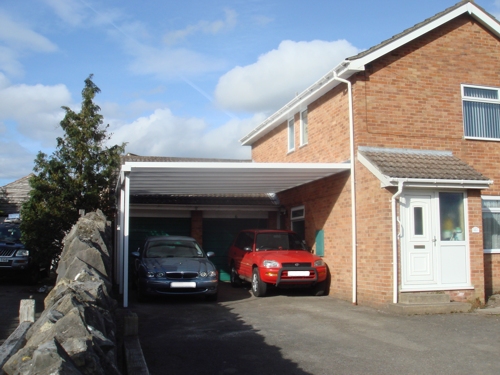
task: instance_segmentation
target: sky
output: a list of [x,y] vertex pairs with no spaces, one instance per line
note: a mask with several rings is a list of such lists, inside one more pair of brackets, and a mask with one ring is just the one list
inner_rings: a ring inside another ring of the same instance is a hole
[[[62,105],[79,112],[85,79],[93,73],[93,81],[102,91],[94,98],[100,109],[111,136],[108,146],[127,142],[126,152],[146,156],[251,159],[250,147],[240,145],[239,140],[269,116],[347,57],[369,48],[455,4],[459,0],[311,0],[182,0],[1,0],[0,5],[0,187],[32,173],[35,156],[40,152],[50,155],[55,151],[56,138],[63,135],[59,124],[65,114]],[[477,4],[500,20],[500,0],[476,0]]]

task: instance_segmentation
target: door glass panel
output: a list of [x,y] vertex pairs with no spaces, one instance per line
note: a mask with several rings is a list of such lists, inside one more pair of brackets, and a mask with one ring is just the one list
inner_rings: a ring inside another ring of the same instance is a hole
[[445,193],[441,192],[439,195],[440,221],[441,227],[441,241],[465,241],[464,215],[464,205],[463,207],[464,199],[462,193]]
[[423,211],[422,207],[414,207],[414,235],[423,235]]

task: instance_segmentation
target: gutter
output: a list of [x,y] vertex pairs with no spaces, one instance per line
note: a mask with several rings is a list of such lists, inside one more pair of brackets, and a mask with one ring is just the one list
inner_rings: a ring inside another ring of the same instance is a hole
[[332,80],[341,82],[347,84],[348,90],[349,112],[349,124],[350,146],[350,151],[351,195],[351,206],[352,228],[352,303],[357,305],[357,238],[356,207],[355,163],[354,156],[354,131],[353,112],[352,89],[352,85],[350,81],[339,77],[337,72],[333,69],[333,75]]
[[397,255],[398,247],[398,239],[400,238],[397,232],[397,215],[396,200],[402,195],[404,182],[403,180],[399,180],[397,192],[393,195],[391,200],[392,216],[392,226],[393,248],[393,302],[394,304],[398,303],[398,253]]

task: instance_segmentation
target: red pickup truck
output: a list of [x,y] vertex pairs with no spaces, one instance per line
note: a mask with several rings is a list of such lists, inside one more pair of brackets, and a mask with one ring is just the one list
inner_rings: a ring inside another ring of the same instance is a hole
[[311,253],[296,233],[284,230],[262,230],[245,230],[239,233],[229,250],[228,262],[231,272],[231,285],[237,287],[244,281],[251,282],[253,296],[260,297],[265,296],[269,285],[280,287],[310,287],[313,294],[318,295],[325,294],[327,285],[327,267],[322,258]]

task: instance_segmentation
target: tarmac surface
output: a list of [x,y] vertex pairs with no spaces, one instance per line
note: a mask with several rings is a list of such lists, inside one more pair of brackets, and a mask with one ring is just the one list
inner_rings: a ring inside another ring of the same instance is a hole
[[500,374],[500,312],[488,314],[478,313],[402,316],[341,301],[331,297],[312,297],[306,291],[278,290],[263,298],[253,298],[248,287],[235,289],[226,283],[221,283],[218,303],[210,303],[201,298],[159,298],[140,304],[136,303],[131,290],[130,308],[139,317],[139,335],[143,352],[151,374],[208,374],[212,375],[237,374],[253,375],[272,374],[329,374]]
[[[385,311],[359,306],[330,297],[312,297],[306,291],[274,290],[265,298],[255,298],[251,294],[248,286],[236,289],[225,283],[221,283],[218,302],[212,303],[196,297],[157,298],[138,305],[132,289],[129,308],[139,317],[139,339],[151,375],[170,374],[207,374],[211,375],[240,374],[244,375],[283,374],[308,375],[335,374],[500,374],[500,298],[486,308],[472,313],[437,315],[400,316]],[[46,293],[43,285],[50,285],[50,280],[45,280],[35,286],[25,285],[16,280],[0,279],[0,344],[17,328],[20,299],[35,298],[37,315],[41,314]]]

